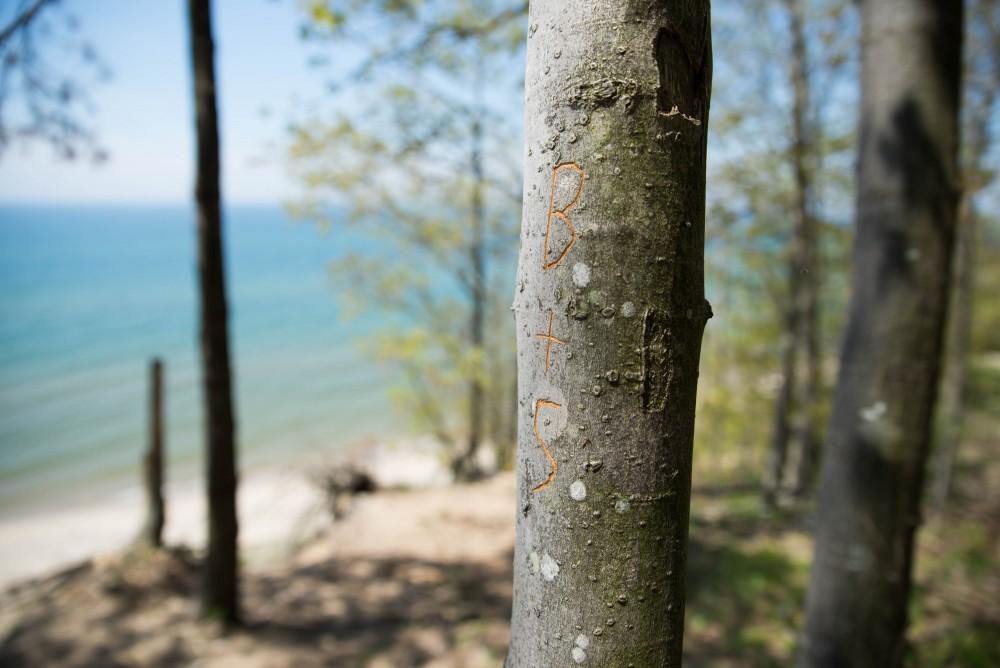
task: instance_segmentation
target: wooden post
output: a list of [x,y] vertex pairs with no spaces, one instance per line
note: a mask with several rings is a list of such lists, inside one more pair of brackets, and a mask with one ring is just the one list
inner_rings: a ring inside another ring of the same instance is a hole
[[143,542],[152,547],[162,547],[162,532],[165,520],[165,512],[163,494],[163,457],[164,435],[163,378],[163,364],[159,358],[154,358],[149,364],[149,392],[148,437],[147,450],[144,457],[144,480],[147,499],[147,519],[141,537]]

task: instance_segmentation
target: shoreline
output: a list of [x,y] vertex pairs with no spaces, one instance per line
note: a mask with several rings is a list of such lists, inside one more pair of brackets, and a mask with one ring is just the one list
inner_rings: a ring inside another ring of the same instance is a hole
[[[241,471],[238,495],[241,556],[251,568],[280,561],[331,523],[323,491],[313,478],[317,472],[347,462],[364,469],[376,480],[378,490],[445,487],[452,483],[441,445],[428,436],[377,442],[365,441],[339,451],[297,453],[292,460],[280,463],[258,463]],[[18,582],[40,577],[85,560],[125,550],[139,533],[145,514],[145,497],[137,476],[134,484],[115,487],[86,502],[73,505],[49,506],[0,516],[0,544],[4,547],[0,565],[0,588],[6,588]],[[164,543],[200,550],[204,544],[205,516],[203,481],[200,474],[168,479],[165,490],[166,510]]]
[[[38,577],[73,563],[123,550],[136,538],[144,520],[145,500],[139,483],[111,491],[80,506],[55,509],[40,508],[29,513],[0,519],[0,542],[5,548],[0,562],[0,587],[6,587],[19,581]],[[297,525],[303,518],[322,510],[320,490],[309,482],[304,469],[299,470],[255,469],[243,473],[239,490],[240,536],[243,555],[252,565],[281,552],[282,543],[290,536],[289,527]],[[198,549],[204,544],[205,522],[204,494],[200,478],[187,478],[166,485],[167,513],[163,539],[167,545],[184,545]]]

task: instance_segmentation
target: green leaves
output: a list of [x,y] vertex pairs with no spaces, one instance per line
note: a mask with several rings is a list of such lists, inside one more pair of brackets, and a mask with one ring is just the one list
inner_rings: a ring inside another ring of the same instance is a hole
[[455,0],[436,4],[412,0],[381,0],[369,3],[346,1],[311,3],[306,7],[311,37],[334,37],[363,46],[365,53],[346,81],[333,86],[332,113],[312,111],[289,126],[288,164],[303,193],[288,211],[332,230],[347,227],[365,240],[356,251],[332,264],[331,273],[342,309],[349,316],[378,318],[384,329],[364,344],[379,362],[397,369],[406,382],[393,396],[418,426],[444,439],[467,428],[469,401],[465,395],[473,382],[483,389],[483,406],[509,398],[511,376],[489,370],[513,365],[512,324],[504,306],[512,289],[520,204],[520,171],[519,128],[495,110],[487,94],[520,96],[519,79],[509,79],[510,91],[501,91],[511,58],[523,48],[525,4],[506,0]]
[[335,10],[326,2],[322,0],[312,0],[307,3],[306,12],[311,22],[319,29],[332,32],[343,26],[346,21],[346,16],[344,12]]

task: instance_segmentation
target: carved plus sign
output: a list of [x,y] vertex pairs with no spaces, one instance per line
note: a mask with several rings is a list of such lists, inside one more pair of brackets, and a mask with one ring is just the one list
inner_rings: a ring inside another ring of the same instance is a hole
[[554,336],[552,332],[553,328],[553,323],[554,313],[550,311],[550,314],[547,333],[536,333],[535,337],[546,340],[545,365],[545,370],[546,374],[550,365],[550,359],[551,347],[553,343],[565,344],[566,342]]

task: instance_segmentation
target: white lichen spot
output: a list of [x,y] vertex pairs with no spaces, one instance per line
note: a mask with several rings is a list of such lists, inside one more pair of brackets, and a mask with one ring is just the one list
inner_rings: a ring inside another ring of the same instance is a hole
[[615,502],[615,510],[620,514],[627,513],[630,509],[630,504],[627,500],[621,499]]
[[906,259],[910,262],[915,262],[920,259],[921,254],[919,248],[912,247],[907,250],[906,255]]
[[585,484],[582,480],[575,480],[570,486],[570,494],[571,498],[577,501],[582,501],[586,498],[587,492]]
[[866,422],[871,423],[878,421],[886,412],[887,408],[884,401],[878,401],[868,407],[862,408],[859,412],[860,417]]
[[576,664],[582,664],[586,662],[587,658],[587,654],[581,647],[575,646],[572,650],[571,655]]
[[630,318],[635,316],[636,312],[636,306],[631,302],[629,301],[622,304],[621,309],[621,314],[626,318]]
[[580,288],[586,288],[589,284],[591,275],[589,266],[588,265],[578,262],[572,266],[572,278],[575,285]]
[[549,555],[546,553],[541,556],[540,571],[542,576],[545,580],[550,582],[554,580],[560,571],[558,563]]
[[540,568],[540,559],[537,552],[531,552],[529,557],[532,575],[538,575]]
[[588,649],[590,642],[589,637],[585,634],[580,633],[577,637],[575,641],[576,646],[584,650]]

